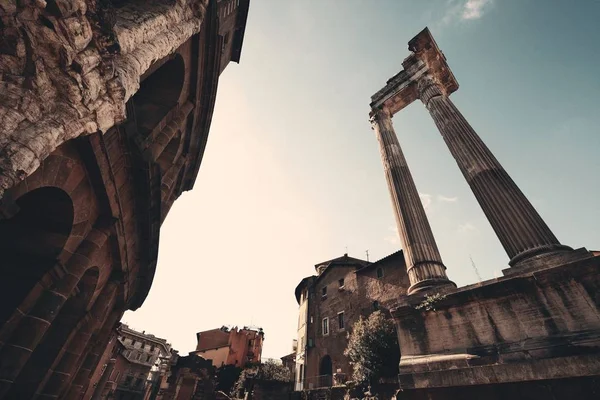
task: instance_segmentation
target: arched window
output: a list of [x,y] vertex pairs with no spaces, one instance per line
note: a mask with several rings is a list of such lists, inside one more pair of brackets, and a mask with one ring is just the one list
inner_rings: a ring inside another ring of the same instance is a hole
[[178,53],[174,58],[166,62],[142,81],[139,89],[132,98],[138,132],[144,137],[147,137],[152,131],[167,115],[177,104],[182,90],[185,77],[185,64],[181,56]]

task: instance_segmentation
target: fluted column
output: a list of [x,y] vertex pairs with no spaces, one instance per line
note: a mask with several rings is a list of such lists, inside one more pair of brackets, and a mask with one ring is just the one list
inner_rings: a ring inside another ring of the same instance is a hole
[[528,200],[449,98],[433,78],[426,76],[419,79],[417,91],[421,100],[429,111],[435,123],[484,212],[510,259],[509,265],[518,266],[535,257],[558,252],[571,251],[570,247],[561,244]]
[[382,160],[398,228],[399,237],[401,242],[411,285],[408,291],[409,294],[439,286],[455,285],[448,278],[432,232],[416,187],[392,125],[391,114],[386,110],[374,110],[371,114],[371,122],[379,144]]

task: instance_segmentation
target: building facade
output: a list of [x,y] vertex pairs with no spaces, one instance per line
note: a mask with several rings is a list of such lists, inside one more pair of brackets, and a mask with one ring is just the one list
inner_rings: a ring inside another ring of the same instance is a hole
[[337,380],[341,382],[351,376],[352,368],[344,353],[353,324],[362,316],[367,316],[374,311],[379,310],[389,313],[389,309],[401,295],[405,294],[410,285],[404,264],[403,253],[399,251],[376,262],[370,262],[345,255],[316,265],[317,275],[304,278],[296,288],[295,292],[299,307],[298,338],[295,373],[295,389],[299,390],[330,386]]
[[209,330],[197,333],[197,346],[195,354],[211,361],[216,368],[226,365],[231,365],[239,367],[243,367],[248,364],[256,364],[261,362],[261,358],[264,335],[262,328],[256,328],[244,327],[240,329],[236,327],[230,328],[223,326],[222,328]]
[[113,398],[117,400],[143,400],[158,392],[160,381],[160,374],[166,372],[170,361],[172,349],[165,339],[158,338],[153,335],[136,331],[123,324],[117,330],[118,337],[114,349],[107,348],[107,352],[112,352],[112,366],[108,369],[108,364],[102,365],[100,374],[96,377],[96,381],[92,380],[90,389],[84,398],[92,398],[100,394],[100,398]]
[[37,395],[55,398],[78,398],[85,392],[117,324],[125,310],[140,308],[149,291],[156,267],[160,227],[181,192],[192,189],[206,145],[220,74],[230,61],[239,62],[250,0],[86,1],[57,0],[45,2],[5,2],[1,5],[0,72],[0,249],[2,255],[0,325],[0,398],[30,398]]

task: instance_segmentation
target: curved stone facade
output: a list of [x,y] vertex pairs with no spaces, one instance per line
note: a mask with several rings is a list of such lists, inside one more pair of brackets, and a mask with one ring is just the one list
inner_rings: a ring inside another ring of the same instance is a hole
[[2,305],[0,309],[0,398],[80,398],[88,388],[89,380],[124,311],[141,307],[152,282],[157,259],[160,225],[181,193],[192,188],[206,143],[220,73],[230,60],[239,62],[249,0],[100,1],[50,0],[31,2],[4,2],[0,7],[0,85],[0,236]]

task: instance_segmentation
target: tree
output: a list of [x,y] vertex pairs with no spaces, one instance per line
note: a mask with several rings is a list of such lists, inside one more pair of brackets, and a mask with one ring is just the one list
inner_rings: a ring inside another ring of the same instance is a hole
[[240,396],[246,388],[248,379],[252,379],[271,380],[287,382],[293,381],[290,370],[281,364],[278,364],[272,361],[268,361],[257,366],[252,366],[242,370],[241,374],[232,389],[231,394],[235,396]]
[[399,372],[400,349],[394,324],[392,320],[388,318],[380,311],[376,311],[366,319],[362,317],[354,324],[344,355],[348,357],[353,368],[353,378],[356,382],[369,384],[378,381],[382,378],[396,377]]
[[230,393],[234,385],[239,378],[242,371],[242,368],[237,367],[233,365],[226,365],[221,367],[216,370],[216,382],[217,380],[216,390],[221,391],[225,393]]

